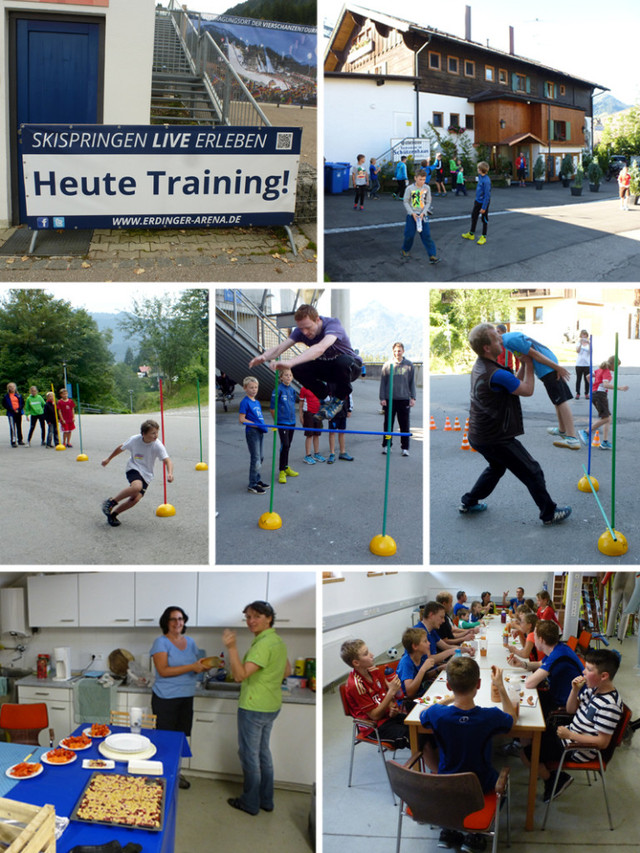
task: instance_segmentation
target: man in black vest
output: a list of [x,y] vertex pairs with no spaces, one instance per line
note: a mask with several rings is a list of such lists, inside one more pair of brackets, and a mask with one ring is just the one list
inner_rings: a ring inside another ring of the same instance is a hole
[[539,464],[515,437],[524,434],[522,413],[519,396],[533,396],[535,378],[531,357],[524,356],[517,375],[496,361],[503,349],[500,335],[493,324],[483,323],[473,328],[469,334],[469,344],[478,357],[471,372],[471,395],[469,441],[472,447],[485,457],[489,464],[470,491],[462,496],[459,513],[483,512],[488,506],[479,500],[490,495],[507,469],[526,485],[540,512],[539,516],[545,525],[565,520],[571,513],[571,506],[558,507],[546,490],[544,474]]

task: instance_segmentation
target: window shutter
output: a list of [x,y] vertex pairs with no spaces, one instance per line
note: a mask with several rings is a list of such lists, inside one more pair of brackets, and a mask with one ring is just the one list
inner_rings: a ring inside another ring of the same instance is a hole
[[517,91],[518,89],[518,77],[516,73],[512,71],[511,78],[511,86],[513,91]]
[[527,76],[526,79],[526,92],[529,93],[531,92],[531,84],[530,77]]
[[571,139],[571,122],[567,121],[565,125],[566,129],[566,141],[570,141]]

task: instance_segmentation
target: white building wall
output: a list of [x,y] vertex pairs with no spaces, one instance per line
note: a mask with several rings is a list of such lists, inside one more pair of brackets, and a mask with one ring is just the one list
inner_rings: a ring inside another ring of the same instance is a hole
[[69,4],[15,0],[0,0],[0,39],[2,62],[0,66],[0,121],[1,158],[5,165],[0,181],[0,227],[6,227],[11,217],[10,200],[9,91],[9,39],[8,12],[34,12],[67,15],[88,15],[105,18],[104,104],[103,119],[105,124],[149,124],[155,12],[155,0],[111,0],[106,7],[83,3]]

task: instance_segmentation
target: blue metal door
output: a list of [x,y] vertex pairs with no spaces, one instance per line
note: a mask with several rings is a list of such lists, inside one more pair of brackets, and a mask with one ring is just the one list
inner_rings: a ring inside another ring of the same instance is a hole
[[[100,55],[100,23],[57,20],[17,19],[16,24],[16,107],[17,127],[24,123],[96,123],[98,119]],[[24,221],[25,212],[21,157],[18,157],[20,222]]]

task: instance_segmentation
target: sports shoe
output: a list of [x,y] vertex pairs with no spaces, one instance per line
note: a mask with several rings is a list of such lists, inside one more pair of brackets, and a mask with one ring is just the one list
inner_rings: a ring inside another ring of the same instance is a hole
[[474,234],[470,232],[468,232],[461,234],[462,238],[467,239],[473,241],[475,240],[475,234]]
[[442,260],[436,256],[430,256],[429,259],[429,263],[434,265],[440,262]]
[[438,843],[438,848],[448,849],[459,846],[463,840],[464,837],[462,833],[454,830],[442,829],[440,835]]
[[587,446],[589,446],[590,440],[590,436],[589,432],[585,429],[578,430],[578,434],[582,442]]
[[[345,401],[336,397],[331,397],[328,402],[323,404],[315,417],[321,420],[332,420],[342,408]],[[317,454],[313,455],[317,458]]]
[[121,524],[120,520],[114,515],[110,512],[107,516],[107,520],[109,525],[112,526],[120,526]]
[[486,837],[478,833],[466,834],[460,849],[466,853],[482,853],[486,848],[487,840],[486,842]]
[[572,509],[570,506],[566,506],[562,507],[557,507],[552,518],[544,522],[545,525],[551,525],[563,521],[571,515]]
[[602,441],[600,445],[600,449],[603,450],[612,450],[612,443],[608,441]]
[[553,445],[557,447],[563,447],[574,450],[579,450],[581,445],[579,439],[572,436],[561,436],[558,440],[553,442]]
[[[553,798],[554,800],[573,783],[574,779],[570,774],[561,771]],[[555,777],[551,776],[548,780],[545,781],[544,787],[543,802],[547,803],[551,800],[551,796]]]
[[309,455],[305,456],[303,461],[307,464],[312,465],[316,464],[316,460],[312,455]]
[[409,253],[404,251],[405,250],[401,250],[400,259],[401,263],[405,263],[409,261],[410,257]]
[[349,454],[348,452],[343,452],[345,453],[340,453],[338,458],[341,460],[346,461],[354,461],[354,457]]
[[547,427],[547,430],[548,434],[553,435],[564,436],[565,434],[560,431],[559,427]]
[[408,450],[407,449],[403,449],[401,454],[403,457],[407,457],[410,455]]
[[478,513],[487,510],[488,506],[486,503],[479,502],[471,506],[467,506],[462,503],[459,505],[458,509],[461,514],[474,513]]
[[249,486],[248,489],[249,492],[257,494],[263,494],[267,491],[259,484],[254,485],[256,486]]
[[388,451],[387,452],[387,447],[383,447],[381,451],[382,454],[385,455],[386,455]]
[[486,237],[483,235],[478,239],[477,244],[478,245],[482,245],[486,243]]
[[112,509],[117,506],[117,502],[112,499],[108,499],[103,502],[102,506],[102,510],[104,514],[108,517],[110,514]]
[[283,470],[279,472],[279,483],[284,484],[286,484],[287,480],[286,474],[284,470]]
[[322,463],[326,461],[325,457],[318,453],[313,453],[313,457],[316,461],[317,462]]
[[521,745],[518,740],[514,740],[502,746],[499,750],[502,755],[519,756],[521,752]]
[[259,481],[259,485],[264,489],[266,490],[270,488],[270,484],[262,481]]
[[580,394],[578,393],[575,394],[575,399],[580,399]]
[[285,467],[285,472],[286,476],[291,477],[295,477],[299,476],[299,473],[294,471],[290,466]]
[[327,464],[332,464],[336,461],[336,457],[334,453],[330,453],[329,457],[327,459]]

